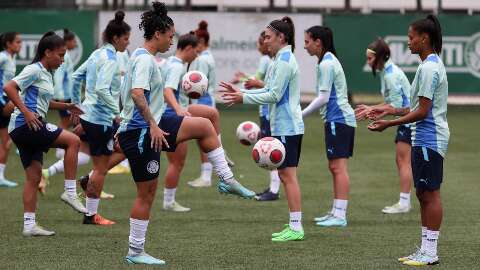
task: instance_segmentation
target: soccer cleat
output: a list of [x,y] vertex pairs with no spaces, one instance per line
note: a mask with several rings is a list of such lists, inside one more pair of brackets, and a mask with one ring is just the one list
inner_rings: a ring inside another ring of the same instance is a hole
[[0,179],[0,187],[4,187],[11,188],[18,186],[18,184],[16,182],[10,181],[6,179]]
[[164,211],[179,212],[187,212],[191,211],[191,209],[183,206],[178,203],[175,200],[173,203],[169,204],[163,204],[163,209]]
[[115,195],[102,191],[101,192],[100,198],[103,199],[112,199],[116,196]]
[[269,191],[257,196],[256,194],[255,199],[255,200],[260,201],[274,201],[279,199],[279,195],[278,193],[274,193],[270,191]]
[[297,231],[293,230],[289,227],[287,227],[281,234],[275,237],[272,237],[272,242],[281,242],[296,241],[300,241],[304,240],[304,231]]
[[391,206],[387,206],[383,209],[382,210],[383,213],[388,214],[392,214],[407,213],[411,210],[411,206],[410,205],[406,206],[401,205],[400,203],[397,203]]
[[99,225],[106,226],[113,225],[116,223],[103,217],[98,214],[96,214],[92,216],[84,215],[83,224],[92,225]]
[[227,161],[227,165],[230,167],[234,167],[235,165],[234,161],[230,159],[230,157],[226,154],[228,153],[224,152],[225,160]]
[[270,189],[268,186],[266,189],[261,192],[257,193],[256,192],[256,196],[261,196],[261,195],[270,191]]
[[273,238],[277,237],[281,235],[286,232],[289,228],[289,224],[284,224],[284,226],[283,230],[277,233],[272,233],[272,238]]
[[404,265],[415,266],[421,266],[434,265],[439,264],[439,260],[438,256],[431,256],[429,255],[424,252],[423,252],[411,259],[403,262]]
[[128,255],[125,257],[125,261],[130,264],[138,264],[157,265],[165,265],[166,263],[165,261],[155,258],[145,252],[143,252],[139,254],[134,256],[130,255]]
[[108,171],[108,174],[129,174],[131,171],[129,167],[126,167],[120,164],[119,164]]
[[46,230],[40,226],[35,224],[33,228],[29,230],[23,230],[22,234],[27,237],[36,236],[52,236],[56,233],[54,231],[50,231]]
[[205,181],[200,177],[192,181],[188,182],[188,185],[195,188],[208,187],[210,187],[212,185],[210,181]]
[[407,256],[399,258],[398,259],[399,262],[403,262],[411,260],[415,258],[421,254],[422,254],[422,250],[417,246],[414,253],[411,254]]
[[327,215],[320,217],[315,217],[314,220],[316,222],[322,222],[333,217],[333,214],[332,213],[328,213]]
[[68,195],[65,191],[60,197],[62,201],[69,205],[75,210],[81,213],[87,213],[87,211],[86,209],[80,201],[80,200],[77,194],[76,194],[73,196]]
[[347,225],[347,220],[343,218],[336,217],[332,215],[331,217],[323,221],[317,222],[316,225],[323,227],[346,227]]
[[254,197],[255,195],[256,194],[252,191],[242,186],[239,182],[235,181],[234,183],[230,184],[226,183],[225,181],[221,180],[219,182],[217,187],[219,192],[225,194],[230,194],[239,196],[243,198],[247,198],[249,199]]
[[79,181],[80,186],[84,192],[86,192],[89,180],[89,176],[88,174],[84,176],[82,176],[80,177],[78,181]]

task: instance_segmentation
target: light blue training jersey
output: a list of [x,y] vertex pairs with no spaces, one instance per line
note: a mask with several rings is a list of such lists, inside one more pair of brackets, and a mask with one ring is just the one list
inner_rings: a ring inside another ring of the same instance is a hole
[[73,84],[72,77],[74,70],[74,65],[72,60],[68,51],[64,56],[64,61],[60,67],[55,70],[54,77],[54,99],[61,100],[65,100],[72,99],[72,88]]
[[297,62],[289,44],[278,51],[273,62],[271,69],[271,76],[264,88],[256,90],[245,90],[243,97],[243,103],[248,104],[270,104],[270,123],[271,131],[273,136],[290,136],[304,134],[304,126],[300,103],[300,89],[299,70]]
[[87,61],[86,68],[86,82],[85,99],[81,105],[85,113],[80,116],[85,121],[100,125],[111,126],[114,118],[119,115],[119,109],[118,98],[121,82],[121,77],[119,67],[116,56],[116,51],[112,44],[107,43],[91,54]]
[[130,130],[148,128],[149,124],[145,120],[136,106],[131,96],[132,89],[143,89],[145,97],[149,106],[151,114],[157,123],[159,123],[163,113],[164,103],[163,91],[164,87],[164,83],[160,68],[159,68],[154,56],[149,53],[145,48],[137,48],[132,54],[129,61],[127,73],[125,79],[125,86],[121,92],[121,97],[123,104],[123,109],[120,116],[122,119],[118,133]]
[[5,50],[1,52],[0,53],[0,102],[3,106],[6,103],[4,97],[5,93],[3,88],[6,83],[11,80],[12,80],[15,75],[16,69],[16,65],[14,56],[13,56]]
[[381,88],[381,93],[384,99],[385,103],[390,105],[395,108],[401,108],[410,107],[410,99],[411,85],[408,79],[403,71],[389,59],[384,65],[384,69],[380,72]]
[[208,91],[207,91],[210,96],[214,97],[215,94],[216,80],[215,61],[211,52],[209,49],[207,49],[200,53],[198,57],[190,64],[189,71],[200,71],[206,75],[208,79]]
[[[268,70],[270,66],[273,62],[270,57],[271,56],[265,55],[263,55],[260,59],[258,68],[255,75],[256,79],[261,80],[266,84],[266,79]],[[264,104],[259,106],[259,116],[261,117],[265,117],[269,120],[269,106],[268,104]]]
[[[45,68],[40,62],[36,62],[25,67],[17,76],[12,79],[17,84],[20,89],[20,97],[29,111],[37,114],[45,120],[48,112],[49,104],[54,95],[53,77],[52,73]],[[9,133],[16,128],[26,124],[24,116],[16,106],[13,113],[12,113],[8,128]]]
[[448,86],[446,71],[443,63],[440,57],[435,54],[430,54],[418,67],[412,86],[411,107],[412,112],[419,109],[419,97],[423,97],[432,100],[432,106],[429,110],[427,117],[423,120],[416,122],[412,127],[412,146],[420,146],[429,148],[437,152],[444,157],[447,151],[450,134],[447,119],[447,108]]
[[[162,75],[165,81],[164,88],[169,88],[173,89],[174,94],[177,101],[182,108],[187,108],[189,104],[189,98],[185,94],[183,90],[181,85],[183,76],[187,71],[187,67],[180,58],[174,56],[170,56],[162,67]],[[165,103],[163,108],[167,111],[175,113],[175,111],[169,105]]]
[[352,127],[356,127],[356,121],[353,109],[348,102],[348,93],[345,75],[342,67],[335,55],[330,52],[326,52],[321,61],[317,66],[317,95],[322,91],[330,91],[330,96],[328,102],[320,108],[320,112],[325,122],[332,122],[344,124]]

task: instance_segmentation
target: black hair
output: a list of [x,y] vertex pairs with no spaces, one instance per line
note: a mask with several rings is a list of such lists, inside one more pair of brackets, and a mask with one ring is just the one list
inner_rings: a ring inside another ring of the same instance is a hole
[[7,48],[7,43],[10,43],[14,41],[16,37],[19,33],[17,32],[5,32],[0,35],[0,51],[6,50]]
[[286,16],[281,19],[272,21],[268,26],[269,29],[271,29],[277,33],[281,33],[284,34],[287,44],[291,45],[292,47],[292,53],[295,49],[295,29],[294,24],[291,18],[287,16]]
[[189,46],[196,47],[198,44],[198,39],[195,35],[190,32],[190,33],[182,35],[178,38],[177,45],[177,49],[183,50],[184,49]]
[[328,27],[322,26],[320,26],[316,25],[318,26],[313,26],[306,30],[305,32],[309,34],[313,41],[320,39],[322,43],[323,51],[319,58],[321,60],[326,52],[330,52],[336,56],[336,50],[334,45],[333,34],[332,30]]
[[49,31],[43,35],[38,44],[36,53],[32,63],[39,62],[45,55],[46,50],[54,50],[60,47],[65,46],[65,42],[64,39],[59,36],[54,32],[53,31]]
[[440,54],[442,49],[442,31],[441,26],[438,19],[435,15],[428,15],[426,18],[418,20],[412,23],[411,26],[417,33],[424,33],[428,34],[430,41],[432,49],[438,54]]
[[64,41],[69,41],[75,39],[75,34],[71,31],[69,29],[65,28],[64,30],[63,28],[63,37]]
[[383,39],[379,37],[379,38],[370,44],[369,44],[367,48],[375,53],[375,59],[372,66],[372,71],[374,78],[376,75],[376,71],[384,68],[384,65],[386,61],[390,58],[390,50],[389,46]]
[[156,31],[161,31],[159,32],[164,33],[168,30],[174,25],[173,20],[167,15],[168,11],[164,3],[158,2],[156,1],[152,3],[152,9],[143,13],[141,16],[141,22],[139,26],[139,29],[144,31],[144,38],[148,40],[152,38]]
[[113,42],[114,35],[115,36],[119,37],[126,34],[131,31],[131,27],[124,21],[125,13],[122,11],[116,11],[114,19],[110,20],[104,32],[103,36],[106,42],[111,43]]

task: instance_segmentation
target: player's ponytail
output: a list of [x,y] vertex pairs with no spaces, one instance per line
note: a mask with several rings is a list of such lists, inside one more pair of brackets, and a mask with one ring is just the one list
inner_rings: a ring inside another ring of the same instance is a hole
[[113,42],[114,36],[120,37],[130,32],[131,28],[124,20],[125,14],[123,11],[116,11],[114,19],[110,20],[104,32],[103,38],[104,38],[106,42],[111,43]]
[[204,20],[203,20],[199,23],[198,27],[199,28],[195,30],[195,34],[198,39],[201,40],[208,46],[210,36],[208,30],[208,23]]
[[32,63],[39,62],[45,55],[46,50],[54,50],[63,46],[65,46],[65,42],[64,39],[59,36],[54,32],[53,31],[49,31],[43,35],[38,44],[36,53],[34,58],[33,59]]
[[65,28],[64,30],[63,28],[63,37],[64,41],[69,41],[75,39],[75,34],[71,31],[69,29]]
[[7,45],[8,43],[12,43],[15,40],[16,36],[20,33],[16,32],[5,32],[0,35],[0,51],[6,50],[7,49]]
[[329,27],[321,26],[316,25],[318,26],[313,26],[306,30],[306,31],[314,41],[320,39],[322,43],[323,49],[323,50],[319,58],[320,59],[322,59],[324,54],[328,51],[336,56],[336,50],[334,45],[333,34],[332,30]]
[[438,19],[435,15],[428,15],[426,18],[415,21],[411,25],[414,30],[419,33],[424,33],[428,34],[430,40],[430,44],[433,50],[438,54],[440,54],[442,50],[442,31],[441,26]]
[[291,18],[287,16],[286,16],[281,19],[272,21],[268,26],[268,28],[272,30],[278,34],[278,33],[282,33],[285,37],[285,42],[292,47],[292,52],[294,52],[295,48],[295,29],[294,24]]
[[164,3],[156,1],[152,3],[152,9],[151,9],[141,14],[141,21],[139,25],[139,29],[144,31],[144,39],[148,40],[152,39],[156,31],[164,33],[171,28],[174,24],[172,19],[167,15],[168,11]]
[[366,51],[375,54],[375,59],[372,66],[372,71],[374,78],[376,75],[376,71],[378,70],[382,70],[384,67],[385,62],[387,62],[390,57],[390,50],[388,45],[383,39],[379,37],[379,38],[370,44],[369,44]]

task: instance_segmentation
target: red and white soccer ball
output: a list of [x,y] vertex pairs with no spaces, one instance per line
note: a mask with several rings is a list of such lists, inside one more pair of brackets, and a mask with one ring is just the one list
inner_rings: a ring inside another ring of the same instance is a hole
[[252,155],[253,159],[259,167],[266,169],[271,170],[278,168],[284,162],[286,153],[284,145],[277,139],[272,137],[264,137],[257,142],[254,147],[252,151]]
[[203,95],[207,92],[208,86],[208,79],[205,74],[199,71],[190,71],[185,74],[182,79],[182,87],[185,93],[189,98],[196,99],[200,98]]
[[260,130],[259,126],[255,123],[250,121],[245,121],[240,124],[237,128],[236,133],[237,137],[242,144],[245,145],[251,145],[257,142],[258,139],[260,135]]

